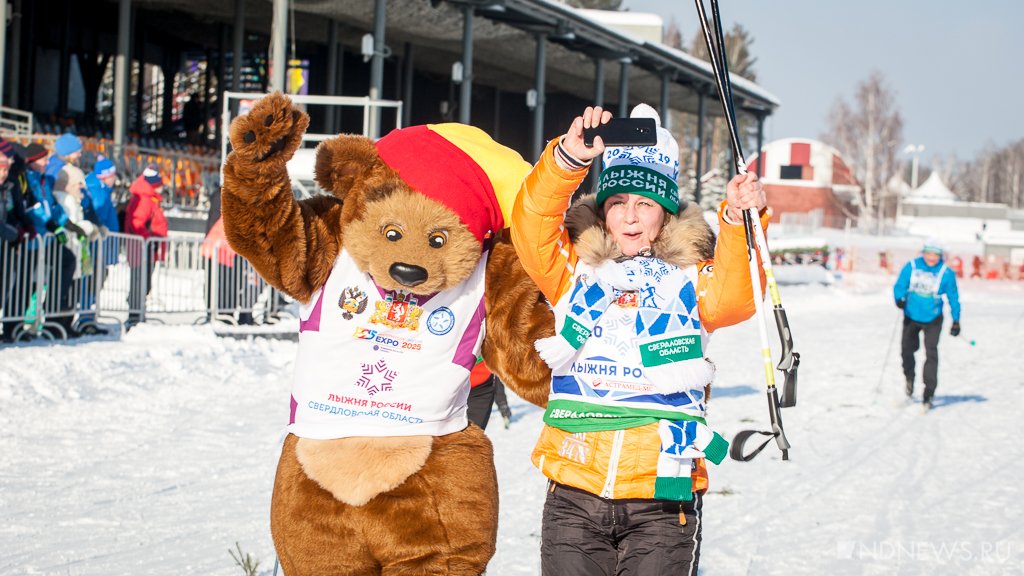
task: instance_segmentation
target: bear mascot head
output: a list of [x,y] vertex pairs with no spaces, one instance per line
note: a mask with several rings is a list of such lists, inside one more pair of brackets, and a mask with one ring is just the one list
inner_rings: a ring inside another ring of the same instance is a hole
[[280,563],[289,576],[336,574],[481,574],[494,552],[497,527],[497,489],[491,444],[481,429],[466,421],[469,374],[479,352],[514,391],[535,404],[545,403],[550,373],[533,351],[534,340],[554,333],[549,306],[525,273],[504,233],[505,218],[530,166],[517,153],[495,142],[480,130],[456,123],[398,129],[376,142],[361,136],[340,136],[321,143],[316,152],[316,181],[328,194],[296,201],[285,165],[300,145],[310,119],[285,96],[274,94],[259,100],[248,114],[234,119],[230,134],[233,149],[224,166],[222,204],[225,232],[233,248],[251,262],[265,280],[300,302],[300,330],[287,436],[282,450],[272,497],[271,528]]

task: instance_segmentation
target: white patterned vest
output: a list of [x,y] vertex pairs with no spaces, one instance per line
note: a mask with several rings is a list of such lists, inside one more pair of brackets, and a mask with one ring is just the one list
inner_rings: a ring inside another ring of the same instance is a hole
[[[644,273],[658,278],[657,287],[635,292],[616,292],[617,298],[602,314],[592,333],[581,346],[574,360],[567,368],[553,371],[550,398],[544,422],[567,431],[624,429],[652,419],[704,421],[704,386],[712,380],[714,368],[704,355],[709,336],[700,324],[696,289],[698,272],[695,265],[683,269],[656,259],[636,259],[644,268]],[[573,298],[568,292],[555,306],[556,317],[563,318]],[[593,267],[581,261],[576,265],[574,281],[593,273]]]

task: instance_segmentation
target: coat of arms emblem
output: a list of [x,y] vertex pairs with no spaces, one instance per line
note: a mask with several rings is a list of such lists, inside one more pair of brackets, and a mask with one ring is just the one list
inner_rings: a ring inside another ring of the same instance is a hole
[[368,299],[366,293],[356,287],[348,287],[343,290],[339,299],[339,306],[343,311],[342,316],[347,320],[351,320],[355,314],[360,314],[366,310]]
[[371,323],[382,324],[394,328],[406,328],[413,331],[418,330],[420,317],[423,311],[417,304],[415,296],[402,293],[389,292],[385,299],[375,302],[375,310],[370,319]]

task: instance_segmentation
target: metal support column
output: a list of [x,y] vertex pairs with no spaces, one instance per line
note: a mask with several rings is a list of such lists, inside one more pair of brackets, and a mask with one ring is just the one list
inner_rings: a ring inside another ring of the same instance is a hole
[[271,29],[271,59],[270,63],[271,73],[269,90],[286,92],[286,81],[287,59],[286,53],[288,22],[288,0],[273,0],[273,17]]
[[[335,96],[339,94],[338,85],[338,58],[339,54],[338,35],[339,26],[337,20],[331,18],[328,23],[327,58],[326,95]],[[323,132],[329,134],[337,132],[335,110],[335,106],[328,106],[324,118],[324,125]]]
[[127,130],[129,80],[129,68],[131,64],[130,43],[131,9],[131,0],[119,0],[117,55],[115,60],[114,97],[113,113],[114,119],[114,145],[115,161],[121,161]]
[[629,116],[629,70],[631,62],[630,58],[624,58],[620,60],[620,75],[619,98],[619,109],[618,116],[624,118]]
[[[373,56],[371,62],[370,85],[369,98],[374,99],[381,99],[383,91],[383,75],[385,48],[386,11],[386,0],[375,0],[374,23],[373,37],[374,41],[373,50]],[[379,107],[375,107],[372,112],[370,126],[370,137],[374,139],[380,137],[381,112]]]
[[[21,89],[20,85],[21,77],[20,71],[22,42],[21,38],[22,24],[22,0],[14,0],[11,18],[10,51],[9,60],[5,60],[4,43],[5,38],[0,31],[0,105],[7,101],[12,108],[19,108],[20,101],[19,96]],[[4,74],[11,80],[7,88],[10,94],[9,99],[3,100]],[[9,61],[9,66],[5,66]]]
[[602,107],[604,106],[605,94],[605,77],[604,60],[600,58],[594,58],[595,70],[594,97],[594,105]]
[[669,102],[670,73],[664,71],[661,76],[660,110],[662,126],[671,131],[671,120]]
[[403,71],[403,79],[402,83],[403,89],[402,126],[408,126],[411,124],[414,75],[414,51],[412,43],[406,42],[404,46]]
[[473,21],[475,8],[468,4],[463,6],[463,32],[462,59],[463,73],[460,88],[459,115],[459,122],[466,124],[470,123],[471,102],[473,74]]
[[[21,102],[29,103],[34,101],[37,74],[36,67],[36,49],[25,49],[23,56],[23,63],[24,77],[20,87],[21,91],[19,98]],[[35,32],[38,8],[35,2],[27,2],[24,6],[22,28],[25,36],[22,47],[35,47],[36,36]]]
[[6,33],[7,5],[6,0],[0,0],[0,105],[3,105],[5,101],[3,97],[4,81],[6,70]]
[[232,60],[232,81],[230,89],[236,92],[242,92],[241,83],[241,73],[244,60],[245,16],[246,0],[235,0],[234,26],[232,31],[233,35]]
[[[145,89],[145,66],[146,62],[145,43],[145,35],[138,33],[139,21],[139,9],[134,9],[132,15],[132,35],[131,40],[134,59],[137,64],[136,87],[134,95],[135,103],[136,119],[135,129],[137,133],[141,135],[145,133],[144,128],[145,113],[143,109]],[[136,68],[133,64],[132,69]]]
[[699,205],[701,201],[702,193],[703,158],[704,142],[705,106],[705,98],[704,87],[699,87],[698,92],[697,134],[697,144],[695,168],[696,180],[694,195],[695,202]]
[[[217,83],[216,104],[210,107],[204,117],[204,124],[210,118],[215,118],[218,110],[222,107],[225,91],[227,70],[226,57],[228,44],[230,40],[229,35],[229,30],[227,24],[221,22],[220,27],[221,31],[218,49],[217,66]],[[221,142],[221,123],[219,120],[215,122],[215,142]],[[173,76],[165,76],[164,92],[173,88]],[[166,81],[170,77],[170,84]]]
[[161,68],[164,80],[164,89],[161,96],[163,103],[163,108],[161,121],[161,125],[166,128],[171,126],[174,100],[174,94],[173,85],[175,72],[178,70],[179,58],[174,55],[165,52],[162,59]]
[[544,115],[546,72],[546,45],[547,35],[542,33],[536,35],[535,80],[536,101],[533,113],[533,127],[531,153],[531,159],[538,159],[543,149],[543,135]]
[[[57,90],[57,114],[61,116],[66,116],[68,112],[69,82],[70,74],[70,63],[71,9],[72,4],[70,0],[65,0],[63,7],[63,29],[60,34],[59,76]],[[2,3],[6,4],[6,0],[0,0]],[[6,20],[3,25],[6,27]]]

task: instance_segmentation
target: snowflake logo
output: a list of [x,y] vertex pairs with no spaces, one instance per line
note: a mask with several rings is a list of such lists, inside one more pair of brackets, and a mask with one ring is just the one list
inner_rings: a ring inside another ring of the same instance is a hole
[[379,392],[392,390],[392,383],[397,374],[394,370],[389,369],[385,361],[382,359],[373,364],[361,363],[362,375],[356,383],[357,386],[364,388],[371,397]]

